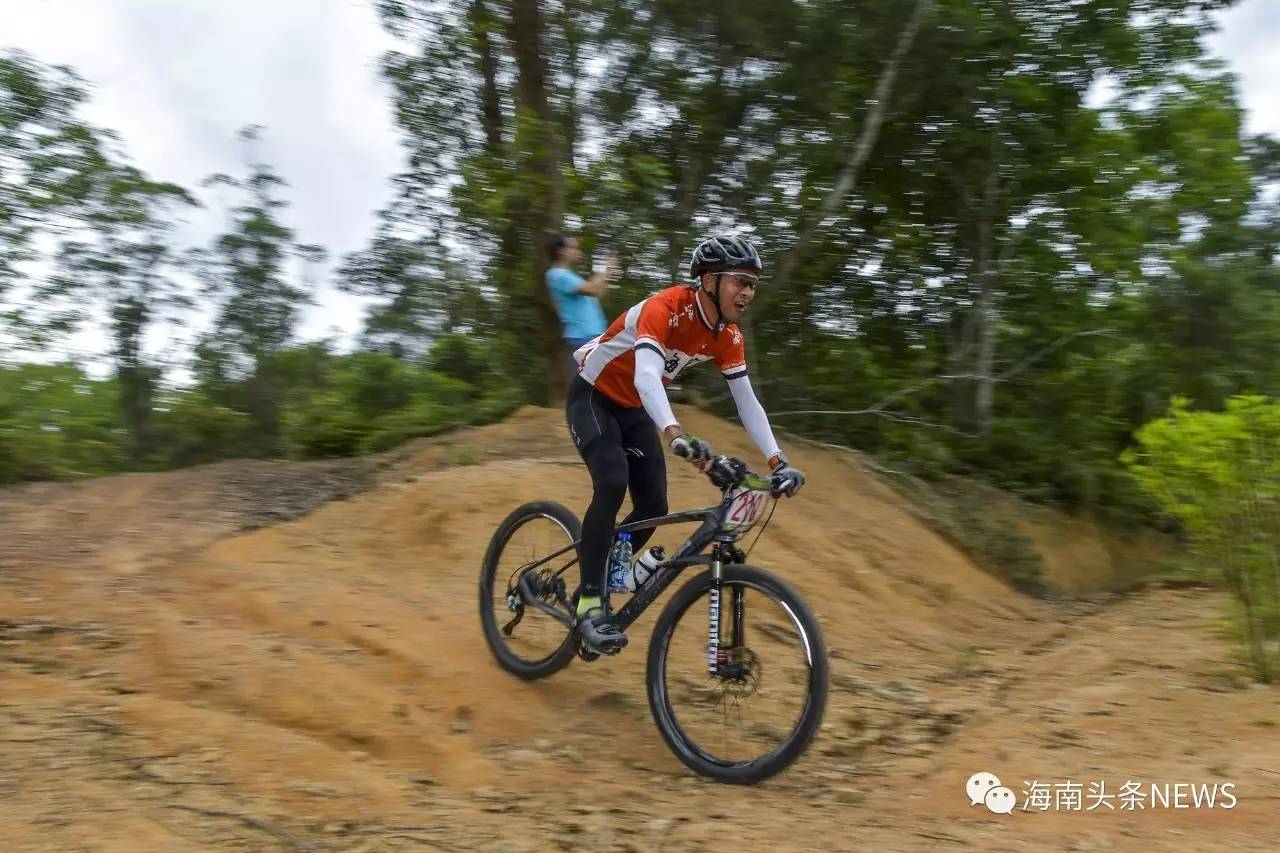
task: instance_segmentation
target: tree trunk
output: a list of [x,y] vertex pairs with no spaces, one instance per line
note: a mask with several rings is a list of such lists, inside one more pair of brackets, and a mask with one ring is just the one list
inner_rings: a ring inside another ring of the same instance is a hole
[[[470,26],[476,40],[478,71],[482,79],[481,94],[481,122],[484,133],[486,154],[496,159],[501,159],[505,121],[497,79],[498,61],[490,34],[498,24],[483,0],[473,0],[469,13]],[[521,266],[520,226],[526,220],[526,212],[511,203],[509,198],[505,202],[496,263],[498,278],[496,283],[500,289],[508,292],[520,287],[521,282],[516,280],[516,272]]]
[[[966,310],[960,310],[953,314],[949,336],[948,373],[956,377],[967,372],[974,340],[977,312],[973,306]],[[950,395],[954,423],[966,427],[970,425],[973,417],[970,393],[970,383],[962,380],[956,380],[951,385]]]
[[279,389],[276,360],[273,355],[258,360],[253,374],[246,383],[248,411],[254,422],[257,434],[256,442],[260,454],[270,458],[280,454],[280,432]]
[[565,390],[564,359],[559,323],[544,281],[549,262],[543,247],[551,235],[560,229],[564,213],[564,186],[561,174],[561,155],[556,123],[546,88],[546,66],[541,47],[543,25],[538,0],[512,0],[509,30],[517,65],[517,113],[525,112],[535,120],[534,151],[531,166],[545,183],[545,190],[537,199],[529,213],[529,229],[534,241],[532,250],[534,277],[531,294],[538,310],[542,332],[539,336],[544,359],[546,388],[552,401],[562,399]]
[[580,118],[578,104],[578,93],[580,54],[580,47],[583,39],[581,26],[578,21],[583,12],[575,0],[563,0],[563,8],[560,17],[560,23],[567,49],[566,58],[569,83],[562,123],[562,140],[564,144],[564,166],[576,170],[577,166],[575,158],[577,153]]
[[481,121],[485,138],[485,152],[491,156],[498,156],[501,149],[503,120],[500,97],[497,82],[497,64],[489,34],[495,24],[483,0],[473,0],[469,15],[470,26],[475,39],[479,62],[479,70],[483,81],[481,92]]
[[991,432],[995,382],[994,365],[997,331],[994,286],[996,277],[988,259],[987,268],[979,270],[981,289],[977,309],[978,349],[975,372],[978,378],[975,400],[975,410],[979,434],[985,439]]
[[112,307],[114,333],[116,344],[115,356],[117,377],[120,387],[120,402],[122,419],[130,435],[132,456],[135,462],[142,462],[148,442],[149,425],[154,386],[154,373],[143,364],[142,341],[148,317],[147,306],[139,299],[133,296],[122,299]]
[[675,231],[668,231],[666,250],[666,263],[669,280],[673,282],[679,281],[683,278],[682,271],[684,253],[679,241],[680,234]]
[[1000,137],[1003,115],[1001,111],[991,134],[989,165],[977,225],[977,247],[975,271],[978,279],[979,293],[976,307],[977,341],[975,413],[979,433],[985,440],[991,433],[995,382],[994,365],[997,332],[996,321],[997,309],[995,291],[999,273],[995,253],[994,222],[998,206]]
[[538,0],[512,0],[510,32],[517,65],[517,109],[526,109],[536,118],[538,127],[536,137],[541,149],[535,153],[535,161],[546,183],[544,226],[550,230],[559,228],[564,215],[564,186],[560,170],[562,160],[556,122],[546,88],[547,70],[541,47],[543,25]]

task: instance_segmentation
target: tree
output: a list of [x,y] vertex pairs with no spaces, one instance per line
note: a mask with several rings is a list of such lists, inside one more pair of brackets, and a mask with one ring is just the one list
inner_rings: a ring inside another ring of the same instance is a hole
[[[323,251],[318,247],[294,242],[294,231],[280,222],[278,215],[289,204],[275,196],[276,189],[287,185],[267,163],[255,160],[249,163],[249,174],[242,180],[218,173],[206,180],[205,186],[225,186],[239,191],[245,198],[229,212],[229,230],[216,238],[211,248],[196,255],[208,294],[220,301],[212,333],[206,336],[198,348],[197,373],[218,402],[228,403],[227,397],[241,397],[240,403],[253,419],[265,454],[279,453],[280,409],[283,392],[276,358],[294,334],[300,307],[311,298],[305,287],[285,266],[292,257],[311,264],[323,259]],[[259,140],[260,128],[250,127],[241,132],[241,138],[250,145]]]
[[98,182],[95,192],[82,203],[86,234],[63,242],[58,260],[59,272],[40,292],[46,297],[101,302],[110,318],[116,378],[119,384],[123,420],[132,438],[131,452],[135,462],[143,462],[151,443],[150,419],[162,368],[150,363],[145,353],[146,336],[153,324],[191,306],[191,300],[171,275],[181,259],[172,244],[173,218],[179,207],[199,205],[193,196],[175,184],[151,181],[135,167],[112,164]]
[[[0,52],[0,300],[7,301],[16,284],[29,283],[29,264],[39,259],[38,236],[54,234],[80,215],[80,205],[96,188],[108,162],[102,148],[102,134],[77,115],[86,98],[83,81],[66,67],[49,67],[18,51]],[[42,310],[23,311],[15,305],[0,314],[0,320],[34,348],[46,344],[52,335],[66,331],[74,322],[75,316],[51,316]]]
[[408,50],[387,55],[383,72],[394,88],[397,120],[404,130],[410,168],[397,178],[399,197],[383,217],[411,242],[431,231],[421,225],[446,219],[450,226],[434,236],[450,236],[462,247],[457,260],[493,286],[492,330],[508,344],[501,351],[511,377],[533,401],[545,401],[562,374],[558,321],[542,278],[547,262],[542,248],[548,234],[560,227],[565,207],[564,145],[558,136],[565,125],[562,99],[551,81],[557,72],[545,55],[546,18],[536,0],[520,0],[509,5],[482,0],[409,0],[378,4],[385,26],[405,41]]
[[363,347],[401,357],[423,354],[437,336],[465,329],[477,331],[492,325],[483,308],[484,302],[478,284],[462,264],[449,257],[441,248],[437,232],[414,236],[399,236],[391,222],[393,218],[384,214],[384,221],[366,248],[349,256],[338,272],[339,287],[345,291],[375,299],[366,316],[362,342]]

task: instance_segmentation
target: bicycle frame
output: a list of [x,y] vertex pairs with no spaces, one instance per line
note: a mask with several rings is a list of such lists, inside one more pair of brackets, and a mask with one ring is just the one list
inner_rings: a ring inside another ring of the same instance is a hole
[[[614,623],[624,630],[637,619],[676,578],[684,568],[695,565],[710,565],[718,576],[720,567],[723,563],[726,546],[731,549],[738,536],[720,529],[730,500],[726,497],[720,504],[702,509],[680,512],[633,522],[616,527],[614,533],[644,530],[680,523],[702,522],[700,527],[678,548],[673,556],[661,564],[658,569],[625,605],[613,614]],[[577,548],[581,540],[576,541],[521,569],[520,587],[525,594],[526,606],[532,605],[569,626],[573,623],[573,616],[541,601],[525,587],[531,571]],[[577,562],[576,557],[555,572],[559,577]],[[711,556],[701,556],[701,550],[714,543],[716,547]]]

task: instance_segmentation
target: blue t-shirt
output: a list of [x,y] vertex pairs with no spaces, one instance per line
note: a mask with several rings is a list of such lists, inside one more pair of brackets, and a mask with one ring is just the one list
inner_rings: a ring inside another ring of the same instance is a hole
[[567,340],[593,338],[603,333],[608,326],[599,302],[595,297],[577,292],[585,280],[567,268],[553,267],[546,272],[546,281],[562,324],[562,336]]

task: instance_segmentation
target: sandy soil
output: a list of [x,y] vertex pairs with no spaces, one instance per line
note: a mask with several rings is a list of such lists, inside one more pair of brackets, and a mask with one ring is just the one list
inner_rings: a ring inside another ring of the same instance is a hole
[[[1211,591],[1158,589],[1049,606],[1008,590],[919,523],[897,495],[870,475],[855,455],[798,447],[791,456],[812,476],[803,496],[781,505],[751,560],[791,579],[818,612],[831,651],[833,688],[823,729],[809,753],[786,773],[755,788],[726,787],[694,777],[667,751],[651,720],[643,688],[644,655],[656,608],[632,627],[633,644],[620,658],[572,666],[547,681],[527,685],[506,675],[490,659],[475,613],[481,555],[496,524],[520,502],[546,498],[583,511],[590,484],[555,411],[525,409],[505,423],[418,443],[373,462],[301,466],[231,463],[176,472],[11,489],[0,496],[0,849],[8,851],[359,850],[623,850],[816,849],[1273,850],[1280,817],[1280,695],[1249,683],[1223,634],[1224,599]],[[1178,783],[1235,783],[1233,809],[1033,810],[998,816],[967,803],[964,781],[977,770],[996,773],[1021,799],[1030,782]],[[749,460],[751,447],[739,428],[688,409],[681,422]],[[672,508],[706,505],[715,497],[708,483],[683,466],[671,470]]]

